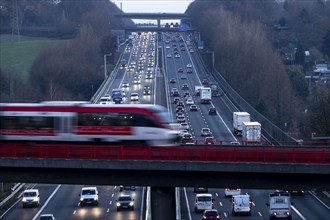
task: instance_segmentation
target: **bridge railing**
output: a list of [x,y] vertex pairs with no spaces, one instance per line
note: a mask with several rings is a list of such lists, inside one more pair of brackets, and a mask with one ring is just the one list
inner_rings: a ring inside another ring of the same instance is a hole
[[1,143],[0,153],[0,157],[5,158],[17,158],[68,159],[128,160],[169,161],[189,161],[212,162],[246,162],[269,163],[302,163],[325,164],[330,164],[330,148],[314,147],[290,147],[248,146],[190,146],[150,147],[152,146],[121,146],[99,145],[88,144],[84,145],[54,144],[34,144],[12,143]]

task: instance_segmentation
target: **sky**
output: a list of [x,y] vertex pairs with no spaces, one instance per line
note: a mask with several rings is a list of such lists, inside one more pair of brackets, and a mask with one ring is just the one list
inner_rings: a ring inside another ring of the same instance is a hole
[[120,8],[120,4],[122,3],[122,8],[124,12],[145,12],[166,13],[184,13],[188,6],[194,0],[110,0],[113,2]]
[[[123,12],[128,12],[126,13],[135,12],[157,13],[184,13],[189,5],[194,0],[110,0],[113,2],[120,8],[122,4],[122,8]],[[148,23],[154,23],[154,21],[143,20],[143,22]],[[142,22],[142,20],[134,20],[134,22],[138,23]],[[169,20],[168,20],[167,22],[174,22]]]

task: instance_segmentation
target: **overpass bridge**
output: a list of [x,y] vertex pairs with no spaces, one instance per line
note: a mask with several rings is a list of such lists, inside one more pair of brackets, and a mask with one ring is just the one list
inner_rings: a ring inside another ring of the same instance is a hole
[[202,186],[213,188],[239,187],[252,189],[257,188],[298,188],[311,189],[316,188],[326,190],[330,190],[328,182],[330,175],[330,149],[319,147],[305,147],[235,146],[224,145],[212,147],[207,146],[179,146],[163,147],[141,146],[115,146],[95,144],[34,144],[12,143],[1,143],[0,154],[1,161],[0,168],[0,176],[2,181],[9,182],[29,182],[52,183],[114,185],[130,185],[159,187]]

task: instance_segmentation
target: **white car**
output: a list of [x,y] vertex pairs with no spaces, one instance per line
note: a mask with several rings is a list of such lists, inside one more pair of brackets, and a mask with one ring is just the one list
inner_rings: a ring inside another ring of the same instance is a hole
[[122,82],[122,87],[124,88],[128,88],[129,87],[129,83],[128,82],[124,82],[123,84]]
[[187,99],[186,102],[187,105],[193,105],[194,103],[195,102],[191,99]]
[[130,100],[133,101],[139,101],[139,97],[138,93],[131,93],[131,95]]
[[192,64],[187,64],[186,67],[188,68],[192,68]]
[[225,197],[231,197],[235,195],[241,195],[241,189],[239,188],[235,189],[231,188],[225,188],[225,193],[224,191]]
[[167,58],[171,58],[173,56],[171,54],[167,54]]
[[39,220],[56,220],[56,219],[53,214],[42,214],[41,216],[40,214]]
[[186,123],[181,123],[180,125],[180,129],[183,130],[189,130],[189,125]]

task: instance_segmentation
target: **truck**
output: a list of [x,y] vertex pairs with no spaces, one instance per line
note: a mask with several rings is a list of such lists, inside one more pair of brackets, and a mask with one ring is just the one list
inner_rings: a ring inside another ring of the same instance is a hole
[[206,88],[201,88],[200,91],[200,102],[203,104],[210,104],[211,102],[211,88],[205,87]]
[[220,88],[219,84],[216,82],[209,82],[209,85],[211,89],[212,95],[212,97],[217,97],[221,95],[222,95],[223,92],[222,91]]
[[112,102],[115,104],[119,104],[123,103],[123,93],[121,89],[113,89],[111,94]]
[[269,198],[269,203],[266,203],[267,206],[269,206],[269,218],[270,220],[281,219],[286,219],[291,220],[292,218],[290,197],[290,193],[280,192],[281,191],[277,191],[273,193],[270,193]]
[[238,136],[240,136],[242,135],[243,125],[242,123],[245,122],[250,122],[250,114],[246,112],[233,112],[233,122],[234,134]]
[[258,122],[243,122],[243,132],[242,130],[243,142],[246,144],[260,144],[261,142],[261,124]]
[[204,86],[195,86],[195,96],[200,96],[200,89],[205,88]]

